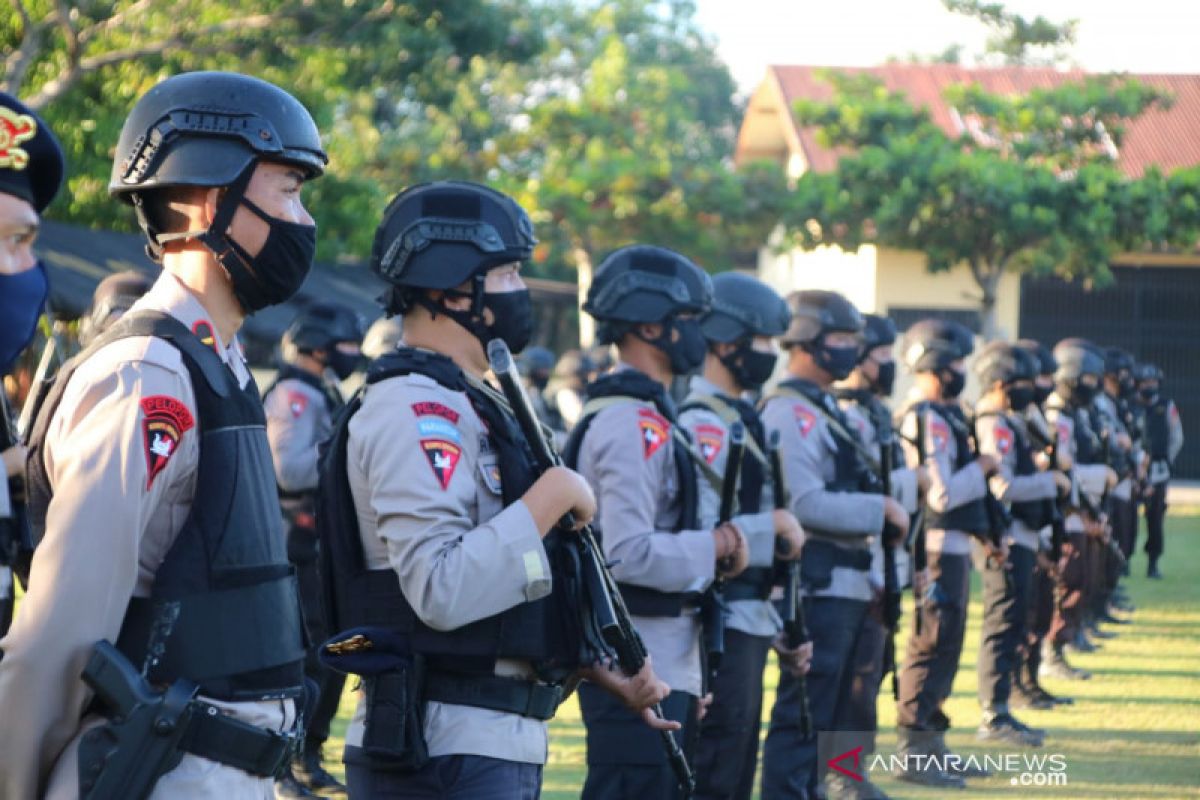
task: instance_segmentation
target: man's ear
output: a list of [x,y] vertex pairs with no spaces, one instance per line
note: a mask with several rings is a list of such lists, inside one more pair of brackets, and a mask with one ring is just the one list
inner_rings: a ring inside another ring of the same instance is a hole
[[656,339],[662,335],[663,327],[660,323],[642,323],[637,326],[638,334],[645,339]]
[[197,198],[201,207],[202,219],[205,228],[210,227],[217,214],[217,208],[219,204],[221,196],[221,188],[211,188],[203,192],[202,197]]
[[719,358],[723,358],[727,357],[737,349],[737,343],[715,343],[710,345],[710,350],[716,354]]

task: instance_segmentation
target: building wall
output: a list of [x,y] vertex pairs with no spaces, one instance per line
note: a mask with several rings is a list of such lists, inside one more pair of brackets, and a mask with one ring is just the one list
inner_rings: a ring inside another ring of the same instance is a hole
[[805,289],[822,289],[841,292],[862,311],[875,310],[876,260],[876,247],[864,246],[856,253],[848,253],[837,247],[821,247],[809,252],[799,248],[781,253],[769,246],[761,249],[759,255],[758,276],[782,294]]

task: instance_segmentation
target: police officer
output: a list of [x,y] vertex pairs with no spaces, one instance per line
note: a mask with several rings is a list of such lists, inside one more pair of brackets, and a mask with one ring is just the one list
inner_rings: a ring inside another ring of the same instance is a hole
[[[924,465],[929,471],[930,486],[925,498],[925,544],[928,581],[922,592],[899,681],[898,718],[900,749],[907,754],[946,755],[945,732],[951,722],[941,708],[949,696],[961,657],[966,621],[972,536],[985,537],[989,527],[985,501],[988,477],[997,472],[998,458],[973,452],[972,433],[958,400],[965,385],[965,359],[972,351],[972,336],[966,328],[950,321],[929,319],[916,323],[904,334],[904,361],[916,379],[902,416],[900,430],[909,465]],[[931,759],[929,769],[920,769],[919,760],[908,759],[903,779],[938,786],[963,786],[963,778],[978,774],[978,769],[941,769],[951,762]],[[987,544],[989,558],[1004,560],[1003,548]]]
[[[1104,423],[1103,428],[1109,432],[1108,443],[1110,460],[1120,479],[1110,496],[1110,514],[1114,536],[1126,561],[1131,554],[1137,526],[1137,507],[1134,497],[1140,465],[1143,455],[1135,436],[1135,422],[1131,405],[1136,394],[1136,384],[1133,374],[1135,363],[1133,357],[1127,352],[1118,348],[1108,348],[1105,352],[1105,371],[1101,392],[1094,403]],[[1105,621],[1115,621],[1103,607],[1100,612]],[[1127,563],[1122,565],[1124,573],[1128,574]]]
[[100,335],[118,321],[134,304],[137,300],[149,291],[152,285],[151,279],[143,273],[133,270],[127,270],[110,275],[101,280],[94,291],[90,306],[81,318],[79,338],[80,346],[85,348]]
[[[133,711],[101,704],[81,721],[90,693],[79,676],[90,656],[124,666],[144,689],[172,685],[170,714],[191,681],[200,688],[175,756],[161,751],[153,797],[272,797],[272,779],[286,764],[295,740],[296,698],[302,690],[304,645],[294,579],[287,563],[260,398],[235,335],[248,314],[291,297],[310,270],[316,230],[299,197],[303,183],[322,174],[327,160],[312,118],[298,100],[272,84],[234,73],[189,73],[163,80],[140,99],[125,122],[117,148],[109,192],[133,206],[151,251],[163,262],[162,276],[123,320],[63,369],[32,429],[29,464],[31,518],[41,539],[33,560],[30,590],[1,649],[0,707],[23,724],[0,727],[0,796],[19,798],[83,795],[97,780],[124,783],[156,746],[152,741],[110,737],[131,729]],[[98,639],[116,643],[118,656],[92,647]],[[112,732],[98,737],[78,734],[99,726]],[[159,733],[171,728],[171,718],[163,715]]]
[[1183,429],[1179,413],[1174,401],[1160,393],[1164,374],[1157,366],[1148,363],[1138,365],[1136,376],[1138,400],[1144,420],[1146,450],[1149,460],[1149,466],[1144,497],[1148,536],[1145,548],[1148,558],[1147,577],[1160,579],[1159,561],[1164,550],[1164,521],[1167,507],[1166,500],[1172,466],[1184,443]]
[[1018,651],[1025,638],[1032,578],[1040,542],[1040,531],[1054,522],[1054,498],[1070,492],[1070,481],[1060,470],[1038,471],[1033,458],[1034,449],[1023,415],[1035,398],[1034,381],[1039,368],[1037,358],[1017,345],[994,341],[984,348],[973,366],[983,392],[975,408],[975,430],[980,453],[993,456],[1000,463],[989,484],[995,497],[1009,508],[1012,521],[1005,535],[1009,555],[1005,562],[983,559],[983,617],[979,657],[977,662],[979,697],[983,715],[977,738],[986,741],[1002,741],[1024,746],[1041,746],[1045,732],[1027,727],[1010,712],[1009,699]]
[[547,400],[547,389],[555,364],[554,353],[543,347],[530,347],[522,355],[520,362],[521,371],[532,406],[540,421],[558,434],[565,433],[564,422],[555,405]]
[[1091,422],[1092,404],[1099,391],[1104,369],[1104,358],[1099,349],[1089,341],[1077,337],[1059,341],[1052,352],[1059,367],[1055,374],[1055,389],[1046,402],[1047,421],[1056,432],[1059,466],[1072,470],[1075,482],[1065,523],[1068,538],[1058,570],[1060,601],[1044,645],[1040,674],[1070,680],[1088,679],[1091,673],[1068,664],[1063,653],[1065,646],[1088,645],[1084,629],[1090,593],[1094,589],[1089,580],[1090,559],[1094,554],[1094,543],[1105,535],[1105,521],[1100,511],[1101,496],[1117,484],[1116,474],[1106,465],[1102,442]]
[[[770,601],[777,549],[784,561],[799,557],[804,537],[791,511],[774,509],[765,429],[747,394],[759,391],[773,372],[779,354],[773,338],[786,332],[791,316],[786,303],[775,291],[750,275],[728,272],[713,277],[713,306],[700,322],[708,348],[701,374],[691,378],[689,394],[680,409],[680,423],[689,433],[714,475],[726,475],[730,426],[739,421],[747,428],[747,447],[740,471],[736,525],[748,538],[749,567],[724,585],[725,617],[725,651],[711,684],[713,701],[702,723],[695,764],[698,798],[749,799],[753,793],[761,721],[763,671],[772,643],[783,658],[799,670],[812,644],[791,650],[782,638],[780,617]],[[721,500],[717,485],[700,476],[700,527],[715,526]]]
[[[532,335],[531,299],[518,271],[536,243],[528,216],[510,197],[475,183],[448,181],[413,186],[396,197],[386,210],[375,239],[371,268],[390,284],[386,311],[405,314],[403,345],[373,362],[357,410],[334,430],[332,453],[345,425],[344,456],[327,464],[325,476],[341,474],[349,495],[350,523],[321,533],[327,567],[333,583],[337,626],[374,626],[325,647],[332,654],[352,652],[365,635],[391,635],[400,643],[386,656],[398,660],[383,674],[368,674],[346,738],[347,783],[351,797],[460,798],[537,798],[548,749],[547,724],[579,664],[570,640],[551,634],[572,626],[568,577],[559,571],[564,543],[555,527],[566,512],[587,523],[596,508],[592,492],[577,473],[559,466],[537,477],[529,450],[501,395],[482,381],[488,365],[484,344],[498,338],[519,353]],[[639,711],[660,700],[668,691],[649,667],[629,680],[601,665],[585,673]]]
[[586,353],[579,350],[568,350],[559,357],[545,391],[546,404],[562,421],[563,428],[568,431],[572,429],[582,415],[586,386],[599,371],[597,363]]
[[[583,309],[597,320],[597,340],[618,347],[617,369],[588,386],[587,402],[563,454],[593,486],[598,500],[597,529],[630,612],[660,673],[673,689],[662,708],[667,717],[682,723],[682,747],[686,755],[693,751],[703,682],[698,596],[718,577],[733,578],[745,568],[749,553],[744,535],[733,523],[708,528],[699,515],[694,447],[680,428],[667,388],[675,377],[688,374],[702,364],[707,349],[699,317],[709,309],[713,293],[709,277],[688,258],[665,248],[637,244],[614,251],[599,264]],[[679,789],[660,746],[627,710],[586,684],[580,691],[580,705],[587,730],[588,770],[583,798],[676,797]]]
[[[1050,629],[1055,614],[1058,565],[1053,556],[1053,534],[1049,524],[1039,530],[1038,550],[1031,579],[1025,638],[1019,645],[1010,694],[1011,706],[1049,710],[1060,704],[1072,704],[1073,699],[1052,694],[1041,685],[1039,677],[1043,641]],[[1036,361],[1037,371],[1033,384],[1034,399],[1020,416],[1034,450],[1034,461],[1039,470],[1062,470],[1062,465],[1053,462],[1051,456],[1057,456],[1056,433],[1047,423],[1041,407],[1054,390],[1054,374],[1059,367],[1049,347],[1035,340],[1023,339],[1015,343]]]
[[285,362],[272,385],[264,393],[263,402],[282,511],[286,525],[288,559],[296,569],[306,630],[311,644],[305,667],[306,675],[318,688],[317,697],[308,703],[312,710],[306,720],[304,748],[277,784],[277,797],[311,797],[309,790],[344,790],[343,786],[323,768],[321,749],[329,734],[330,721],[336,715],[345,677],[318,664],[316,647],[331,635],[321,606],[318,570],[318,544],[315,523],[315,491],[318,481],[318,447],[331,433],[332,418],[345,402],[335,380],[346,380],[361,361],[362,323],[355,311],[343,305],[319,302],[302,309],[284,334],[282,345]]
[[[927,489],[928,477],[924,467],[908,468],[904,463],[903,454],[892,430],[892,414],[886,403],[893,390],[896,373],[894,350],[897,333],[894,323],[888,318],[873,314],[863,314],[864,326],[858,364],[848,378],[836,385],[835,394],[846,418],[855,429],[873,465],[883,468],[882,441],[892,441],[890,482],[892,494],[911,516],[917,511],[920,496]],[[899,594],[909,579],[910,568],[908,554],[900,541],[892,545],[896,581],[889,586],[884,579],[885,560],[881,535],[872,540],[871,584],[873,596],[853,651],[851,701],[845,705],[834,727],[839,730],[871,732],[864,742],[863,756],[874,752],[879,688],[887,668],[895,672],[894,656],[887,638],[893,635],[885,623],[885,603],[900,603]],[[829,776],[827,782],[840,796],[867,795],[866,788],[839,774]],[[889,589],[896,593],[890,602],[884,595]]]
[[[6,143],[0,154],[0,379],[7,375],[32,338],[48,294],[47,274],[32,250],[38,232],[39,217],[58,192],[66,168],[59,144],[47,125],[13,96],[0,92],[0,140]],[[0,385],[0,455],[4,468],[0,480],[0,637],[8,630],[14,606],[14,567],[28,557],[29,532],[22,499],[25,453],[16,436],[15,418],[4,390]]]
[[[792,314],[791,324],[779,341],[786,349],[786,379],[766,399],[761,416],[768,431],[778,431],[793,511],[809,535],[801,563],[805,612],[813,642],[813,663],[806,680],[814,732],[831,731],[852,697],[853,653],[873,594],[870,575],[872,537],[881,536],[887,522],[898,541],[907,530],[908,516],[899,502],[881,494],[881,484],[865,463],[862,443],[831,392],[833,381],[845,379],[858,364],[863,320],[854,306],[838,293],[814,290],[793,293],[786,298]],[[802,798],[816,795],[821,774],[817,756],[817,737],[801,736],[799,686],[789,671],[781,670],[777,695],[764,748],[762,793],[771,798]]]

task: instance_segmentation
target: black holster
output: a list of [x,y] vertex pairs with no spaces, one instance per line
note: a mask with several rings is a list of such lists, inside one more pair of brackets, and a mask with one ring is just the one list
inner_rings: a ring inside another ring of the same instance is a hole
[[425,665],[423,656],[414,655],[409,662],[397,668],[362,678],[365,695],[365,726],[362,749],[376,770],[414,772],[428,764],[429,757],[424,735],[424,704],[423,697]]

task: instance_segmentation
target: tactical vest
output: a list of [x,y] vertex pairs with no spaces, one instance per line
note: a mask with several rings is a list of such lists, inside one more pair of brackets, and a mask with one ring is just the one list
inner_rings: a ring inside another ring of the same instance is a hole
[[1144,424],[1146,448],[1151,459],[1155,461],[1169,461],[1170,449],[1171,424],[1169,415],[1170,401],[1160,397],[1155,400],[1153,404],[1145,407],[1144,414]]
[[[754,514],[760,512],[767,471],[763,460],[767,450],[765,429],[758,414],[750,403],[718,394],[705,396],[703,400],[692,400],[684,403],[679,409],[680,413],[694,409],[707,410],[719,416],[727,428],[737,421],[744,423],[748,436],[747,451],[741,465],[738,493],[738,514]],[[773,567],[758,567],[750,566],[737,576],[725,581],[723,593],[726,600],[768,600],[775,582],[775,571]]]
[[[8,480],[11,515],[0,518],[0,566],[13,567],[18,566],[20,561],[28,558],[28,554],[32,549],[32,539],[24,503],[15,498],[20,492],[22,479],[18,477],[9,478],[0,475],[0,480]],[[15,428],[10,417],[8,402],[2,387],[0,387],[0,453],[18,444]],[[5,627],[4,620],[0,620],[0,635]],[[22,575],[23,582],[27,576]]]
[[[651,403],[659,413],[670,422],[674,430],[685,437],[687,433],[678,428],[676,410],[662,386],[642,373],[634,370],[623,370],[600,377],[586,388],[587,401],[603,398],[625,399]],[[631,614],[642,616],[675,617],[681,616],[685,606],[695,605],[700,597],[696,593],[668,592],[626,583],[617,584]],[[690,454],[678,443],[673,447],[677,484],[679,488],[680,512],[672,531],[694,530],[698,524],[698,488],[695,467]],[[578,469],[578,459],[583,440],[598,411],[590,411],[583,415],[572,430],[562,453],[564,463],[572,469]]]
[[880,493],[882,489],[880,481],[867,464],[864,446],[831,395],[812,382],[801,379],[792,379],[779,384],[780,394],[799,395],[808,401],[830,424],[836,448],[834,478],[826,484],[826,490],[831,492]]
[[[493,676],[497,658],[531,661],[541,678],[559,682],[577,666],[580,650],[578,626],[582,616],[575,550],[564,543],[556,530],[543,539],[552,574],[552,594],[450,631],[438,631],[422,622],[404,595],[394,569],[368,569],[346,467],[349,421],[361,406],[361,391],[338,412],[331,437],[322,447],[317,509],[326,610],[336,631],[360,627],[385,627],[401,635],[412,653],[423,655],[432,671]],[[517,502],[537,477],[534,459],[513,418],[491,398],[470,383],[457,365],[446,357],[426,351],[402,347],[372,362],[367,375],[367,385],[410,374],[424,375],[450,391],[465,393],[487,428],[489,440],[497,452],[504,506]]]
[[[955,403],[933,403],[925,401],[917,404],[914,408],[918,422],[917,446],[921,461],[925,462],[926,454],[924,449],[926,443],[925,412],[931,409],[939,414],[947,423],[955,442],[955,457],[952,467],[955,473],[971,464],[976,458],[971,438],[971,429],[961,408]],[[980,536],[989,530],[990,525],[987,507],[983,499],[977,499],[938,513],[926,505],[926,525],[929,529],[962,531]]]
[[[1010,420],[1007,415],[997,411],[992,411],[976,416],[976,425],[989,418],[1003,418],[1008,428],[1013,434],[1013,450],[1016,460],[1014,475],[1020,477],[1032,475],[1038,472],[1033,457],[1033,449],[1024,427]],[[1055,517],[1052,499],[1015,502],[1009,503],[1009,510],[1013,517],[1019,520],[1031,530],[1037,531],[1053,522]]]
[[188,372],[197,403],[196,435],[200,443],[194,498],[187,517],[155,575],[149,598],[131,598],[116,646],[156,684],[167,684],[181,677],[196,681],[203,695],[225,700],[255,700],[299,695],[303,684],[303,662],[306,645],[293,569],[286,559],[282,526],[275,497],[273,464],[265,432],[265,418],[258,390],[252,379],[243,390],[219,357],[179,321],[160,312],[142,311],[126,316],[62,369],[33,426],[28,461],[30,514],[38,539],[44,534],[46,514],[53,492],[45,466],[43,447],[49,424],[76,369],[100,347],[123,338],[151,336],[176,347]]

